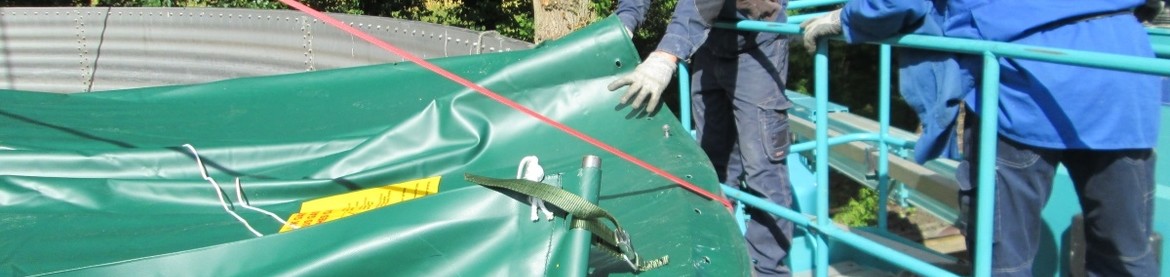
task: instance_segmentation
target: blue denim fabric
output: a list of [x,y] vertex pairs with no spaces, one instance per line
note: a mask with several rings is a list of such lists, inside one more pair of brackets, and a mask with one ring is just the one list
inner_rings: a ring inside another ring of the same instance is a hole
[[[784,207],[792,207],[792,190],[789,182],[786,157],[791,143],[787,111],[791,104],[783,93],[787,70],[787,40],[776,40],[750,51],[728,58],[725,53],[716,54],[704,46],[694,54],[692,90],[693,107],[698,141],[713,163],[722,182],[737,187],[741,180],[746,181],[748,191]],[[789,268],[783,263],[791,243],[793,224],[764,212],[748,209],[751,216],[745,235],[756,276],[789,276]]]
[[1170,105],[1170,77],[1164,76],[1162,79],[1161,100],[1162,105]]
[[[710,41],[720,41],[721,47],[732,49],[726,53],[736,54],[740,50],[754,48],[756,45],[770,43],[780,36],[774,33],[741,32],[723,29],[712,29],[713,20],[735,21],[751,19],[736,9],[735,1],[705,0],[682,0],[677,2],[671,21],[667,26],[666,32],[655,50],[665,52],[683,59],[689,58],[701,46],[711,47]],[[629,30],[635,30],[643,23],[651,0],[620,0],[615,13]],[[739,41],[720,38],[707,39],[709,34],[716,36],[728,36],[735,37]],[[786,22],[787,16],[782,12],[776,17],[775,22]],[[779,1],[782,8],[787,6],[787,1]]]
[[[1152,149],[1102,150],[1072,150],[1039,148],[1026,145],[999,136],[997,145],[995,214],[993,223],[992,274],[996,276],[1033,276],[1032,262],[1039,248],[1043,223],[1040,214],[1049,197],[1057,164],[1067,167],[1082,206],[1087,247],[1085,266],[1089,276],[1157,276],[1159,271],[1154,250],[1151,244],[1155,155]],[[966,126],[964,151],[967,155],[960,165],[957,174],[960,185],[960,200],[963,222],[967,222],[968,249],[973,249],[974,215],[976,199],[978,147],[978,119],[968,118]]]
[[637,30],[640,25],[644,22],[647,13],[652,2],[648,0],[642,0],[638,1],[632,0],[620,0],[614,14],[618,16],[623,25],[630,31]]

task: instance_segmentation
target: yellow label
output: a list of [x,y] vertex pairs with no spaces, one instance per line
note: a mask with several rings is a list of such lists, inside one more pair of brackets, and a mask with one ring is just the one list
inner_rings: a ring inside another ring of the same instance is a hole
[[[441,175],[427,178],[414,180],[396,184],[362,190],[310,200],[302,203],[300,211],[289,216],[287,221],[291,224],[303,227],[319,224],[378,208],[421,197],[438,192]],[[286,225],[281,228],[282,233],[293,229]]]

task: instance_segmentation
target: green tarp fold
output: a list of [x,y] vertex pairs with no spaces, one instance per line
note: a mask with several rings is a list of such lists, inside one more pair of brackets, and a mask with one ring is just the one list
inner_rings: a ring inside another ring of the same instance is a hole
[[[399,63],[286,75],[236,79],[204,84],[68,94],[0,90],[0,275],[33,275],[51,273],[67,275],[263,276],[276,275],[319,276],[389,275],[398,276],[521,276],[559,274],[560,240],[567,236],[564,217],[551,221],[529,222],[527,198],[514,193],[481,187],[462,180],[464,172],[502,178],[515,178],[517,163],[525,156],[536,155],[551,179],[565,186],[576,186],[582,156],[595,155],[602,157],[600,205],[620,220],[645,259],[669,255],[671,263],[641,276],[744,276],[749,270],[745,247],[730,214],[719,203],[705,199],[641,168],[413,64]],[[621,93],[607,91],[604,86],[640,62],[620,24],[612,17],[561,39],[524,51],[438,59],[432,62],[537,112],[714,192],[719,190],[709,162],[668,110],[645,116],[617,103]],[[298,211],[303,201],[440,175],[439,193],[281,234],[280,223],[263,214],[242,208],[234,192],[233,178],[239,178],[247,202],[285,218]],[[202,178],[194,157],[182,144],[192,144],[234,210],[265,236],[257,237],[223,209],[211,184]],[[634,274],[624,263],[593,250],[589,261],[594,275]],[[662,135],[667,124],[673,136]]]

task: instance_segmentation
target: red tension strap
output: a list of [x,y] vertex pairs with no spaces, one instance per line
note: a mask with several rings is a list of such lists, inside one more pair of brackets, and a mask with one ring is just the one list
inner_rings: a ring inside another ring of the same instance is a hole
[[427,69],[452,81],[476,91],[507,106],[537,119],[562,131],[652,172],[678,184],[691,191],[718,202],[730,209],[731,205],[729,201],[720,196],[713,194],[667,172],[600,141],[551,119],[523,106],[488,89],[452,73],[431,63],[348,25],[330,16],[313,9],[295,0],[279,0],[283,3],[293,8],[308,14],[326,23],[364,40]]

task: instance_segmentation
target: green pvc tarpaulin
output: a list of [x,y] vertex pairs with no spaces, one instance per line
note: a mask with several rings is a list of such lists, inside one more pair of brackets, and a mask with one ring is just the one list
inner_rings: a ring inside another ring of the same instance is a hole
[[[530,221],[527,198],[514,192],[483,187],[463,180],[463,173],[514,179],[520,159],[536,155],[550,180],[568,188],[578,183],[582,157],[593,154],[602,158],[599,204],[620,221],[644,260],[669,255],[670,263],[658,269],[635,274],[626,263],[593,249],[588,260],[590,275],[708,276],[742,276],[750,274],[745,247],[732,216],[718,202],[706,199],[642,168],[413,64],[398,63],[276,76],[252,77],[202,84],[69,94],[0,90],[0,275],[233,276],[295,275],[300,276],[501,276],[568,275],[563,242],[569,229],[562,215],[554,221]],[[668,110],[647,116],[617,103],[622,92],[607,92],[605,85],[633,69],[640,59],[619,22],[611,18],[565,37],[525,51],[437,59],[430,61],[522,105],[715,193],[719,187],[709,161]],[[285,233],[274,218],[243,207],[232,181],[238,177],[246,202],[287,219],[309,200],[435,176],[440,177],[437,193]],[[183,144],[191,144],[221,192],[202,177],[195,157]],[[218,196],[263,236],[257,237],[222,207]]]

